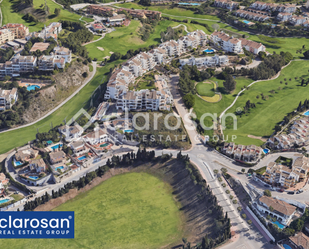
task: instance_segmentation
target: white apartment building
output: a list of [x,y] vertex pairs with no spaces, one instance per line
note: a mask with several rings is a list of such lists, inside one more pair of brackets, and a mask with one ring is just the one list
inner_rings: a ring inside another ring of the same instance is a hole
[[129,91],[122,95],[117,99],[117,106],[116,104],[117,109],[130,111],[131,110],[149,110],[153,111],[162,110],[160,111],[166,110],[170,110],[170,106],[172,105],[172,99],[164,90],[158,91],[145,89],[147,90],[133,91]]
[[185,59],[180,59],[179,62],[181,65],[181,67],[185,65],[189,65],[191,66],[195,65],[199,68],[200,67],[211,67],[227,65],[229,62],[228,56],[222,56],[214,55],[216,56],[211,56],[196,58],[192,56],[191,58]]
[[281,22],[285,22],[290,20],[292,18],[292,14],[287,12],[287,13],[284,12],[280,12],[277,16],[276,18]]
[[248,51],[253,52],[251,53],[257,54],[261,51],[265,51],[266,49],[264,45],[263,44],[252,41],[242,38],[237,39],[230,36],[221,31],[221,32],[216,31],[211,34],[211,39],[214,44],[222,48],[224,51],[229,52],[238,53],[242,53],[244,48]]
[[148,52],[154,55],[153,56],[153,57],[156,63],[159,64],[165,64],[167,61],[167,51],[164,49],[160,47],[154,49]]
[[3,110],[9,109],[15,104],[18,99],[17,87],[10,90],[2,90],[0,87],[0,111],[5,111]]
[[33,37],[39,37],[45,40],[49,38],[50,37],[55,38],[53,39],[57,40],[59,34],[62,30],[62,24],[58,22],[54,22],[52,23],[51,23],[46,27],[43,28],[41,32],[33,32],[26,36],[26,39],[27,41]]
[[302,25],[308,20],[308,17],[307,17],[292,15],[292,16],[289,20],[290,23],[295,26]]
[[120,94],[127,92],[129,84],[134,81],[134,77],[132,73],[124,69],[117,69],[112,75],[109,80],[107,84],[107,88],[106,92],[104,96],[105,99],[117,99]]
[[296,4],[288,4],[290,3],[282,4],[268,3],[257,1],[250,5],[250,9],[251,8],[259,10],[269,11],[274,11],[290,13],[294,13],[296,10]]
[[283,187],[285,188],[289,188],[295,185],[297,182],[306,180],[305,179],[309,169],[309,159],[305,157],[298,157],[294,162],[291,168],[287,166],[278,164],[275,162],[270,162],[267,166],[266,171],[264,175],[264,178],[265,182],[272,184],[278,184]]
[[190,36],[194,37],[194,39],[196,39],[198,47],[199,46],[205,46],[207,42],[208,38],[207,34],[203,31],[201,30],[197,30],[195,31],[194,31],[188,34]]
[[12,41],[15,39],[15,35],[14,32],[10,31],[12,30],[6,29],[1,29],[0,32],[0,44],[3,44],[7,42]]
[[54,48],[54,55],[56,59],[60,59],[63,58],[65,59],[65,63],[70,63],[72,59],[71,54],[71,50],[67,49],[69,48],[61,47],[58,46]]
[[148,53],[143,52],[141,53],[136,56],[137,58],[141,63],[143,69],[147,71],[154,68],[156,65],[157,64],[153,55],[154,54]]
[[29,28],[22,24],[16,23],[9,23],[7,24],[6,24],[0,28],[1,30],[5,29],[9,29],[13,34],[14,32],[15,39],[22,39],[26,37],[29,33]]
[[3,77],[7,75],[14,77],[18,77],[22,73],[26,73],[33,72],[35,67],[37,64],[37,58],[33,56],[20,56],[20,54],[18,54],[10,61],[8,61],[4,63],[0,63],[0,77]]
[[181,47],[180,46],[176,41],[172,40],[165,42],[159,45],[160,48],[162,48],[167,51],[168,56],[171,57],[177,57],[181,55],[182,53]]

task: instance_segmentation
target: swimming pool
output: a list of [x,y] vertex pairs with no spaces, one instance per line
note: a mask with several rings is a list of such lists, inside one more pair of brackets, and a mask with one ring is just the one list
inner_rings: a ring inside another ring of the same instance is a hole
[[64,166],[58,166],[60,167],[56,167],[56,170],[60,169],[60,170],[64,169]]
[[109,143],[103,143],[105,144],[101,144],[100,147],[105,147],[109,145]]
[[266,154],[269,153],[269,149],[265,148],[264,150],[263,148],[263,152]]
[[307,111],[302,115],[309,116],[309,110]]
[[79,157],[78,160],[81,161],[87,158],[86,156],[81,156],[83,157]]
[[124,132],[129,133],[133,133],[135,131],[132,129],[126,129],[128,130],[124,130]]
[[280,229],[284,229],[286,227],[277,221],[275,222],[272,221],[273,224],[277,225]]
[[49,145],[53,143],[51,140],[46,141],[47,144]]
[[292,249],[289,245],[285,244],[283,244],[283,247],[286,249]]
[[29,176],[27,177],[33,180],[36,180],[40,177],[34,176]]
[[14,159],[14,162],[15,166],[19,166],[23,164],[23,163],[19,161],[15,161]]
[[245,20],[241,21],[245,23],[245,24],[249,24],[251,22],[246,20]]
[[59,149],[57,148],[64,146],[62,144],[58,144],[56,145],[51,147],[52,150]]
[[215,51],[212,49],[207,49],[205,50],[204,51],[204,52],[209,53],[213,53]]
[[187,5],[198,6],[201,4],[197,3],[177,3],[180,5]]
[[4,200],[0,200],[0,204],[6,203],[7,202],[11,200],[9,199],[2,199]]
[[29,85],[31,86],[27,86],[27,90],[29,91],[34,90],[36,90],[36,88],[40,89],[41,87],[37,85]]

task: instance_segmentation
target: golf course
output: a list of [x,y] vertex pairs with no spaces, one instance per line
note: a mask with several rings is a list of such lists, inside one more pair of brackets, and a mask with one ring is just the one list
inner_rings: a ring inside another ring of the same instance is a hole
[[126,173],[110,178],[87,192],[80,194],[73,199],[58,207],[53,211],[66,211],[70,210],[75,212],[75,239],[62,239],[26,240],[22,239],[12,240],[0,240],[0,243],[3,248],[30,248],[37,249],[41,248],[48,249],[48,248],[67,249],[72,248],[111,249],[115,248],[124,249],[154,249],[170,245],[182,239],[182,221],[179,209],[179,204],[174,201],[171,186],[157,178],[147,173]]

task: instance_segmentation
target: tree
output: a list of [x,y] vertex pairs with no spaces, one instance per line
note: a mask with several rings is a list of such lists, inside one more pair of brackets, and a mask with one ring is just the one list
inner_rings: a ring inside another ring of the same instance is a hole
[[220,26],[219,25],[215,23],[214,25],[213,23],[211,27],[215,30],[219,31],[220,30]]
[[271,191],[267,189],[264,191],[264,195],[270,197],[271,197]]
[[291,228],[295,230],[297,232],[302,230],[304,225],[304,221],[303,220],[299,218],[300,219],[297,219],[291,222],[290,227]]
[[305,59],[309,59],[309,50],[307,50],[307,51],[303,53],[303,54],[305,58]]
[[221,171],[224,175],[225,174],[227,173],[227,169],[223,167],[222,166]]
[[88,73],[86,72],[85,72],[81,75],[85,78],[88,77]]
[[270,205],[269,209],[272,213],[274,210],[275,209],[271,206]]
[[234,91],[236,87],[236,82],[235,80],[231,75],[227,74],[225,78],[225,81],[223,83],[225,90],[229,93],[230,93]]
[[250,225],[253,223],[251,222],[253,221],[249,220],[246,222]]
[[191,94],[186,94],[183,98],[184,103],[187,108],[190,109],[194,106],[195,102],[195,99],[193,95]]
[[151,1],[149,0],[140,0],[139,3],[141,5],[146,6],[150,6],[151,5]]
[[55,8],[54,13],[57,17],[60,13],[61,11],[61,9],[60,8]]
[[241,170],[242,173],[245,173],[246,170],[243,168]]
[[246,214],[243,214],[241,215],[243,219],[246,219],[247,218]]

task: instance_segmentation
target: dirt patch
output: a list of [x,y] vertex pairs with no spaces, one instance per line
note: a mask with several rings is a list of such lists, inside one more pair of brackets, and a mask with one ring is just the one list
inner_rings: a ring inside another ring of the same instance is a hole
[[[181,213],[182,224],[178,227],[183,231],[183,237],[187,238],[192,243],[200,242],[206,234],[215,239],[218,231],[216,227],[215,216],[216,218],[215,211],[209,212],[211,208],[211,197],[201,194],[203,188],[200,184],[195,184],[191,178],[188,170],[183,162],[175,159],[165,162],[158,161],[154,163],[141,164],[141,165],[133,167],[112,169],[103,175],[105,176],[95,178],[92,182],[80,190],[72,189],[66,194],[59,198],[50,200],[49,202],[36,208],[35,211],[47,211],[51,210],[82,193],[87,191],[115,175],[130,172],[146,172],[157,177],[171,186],[172,194]],[[175,245],[183,244],[180,240],[176,242]],[[162,248],[171,248],[171,245],[167,245]]]
[[110,59],[110,56],[106,56],[104,57],[102,58],[104,59],[108,59],[106,60]]
[[267,138],[259,136],[249,135],[248,136],[249,138],[258,139],[264,142],[268,141],[267,140]]
[[111,51],[108,53],[112,54],[115,53]]
[[99,51],[104,51],[104,48],[100,47],[97,47],[97,49],[101,50]]

